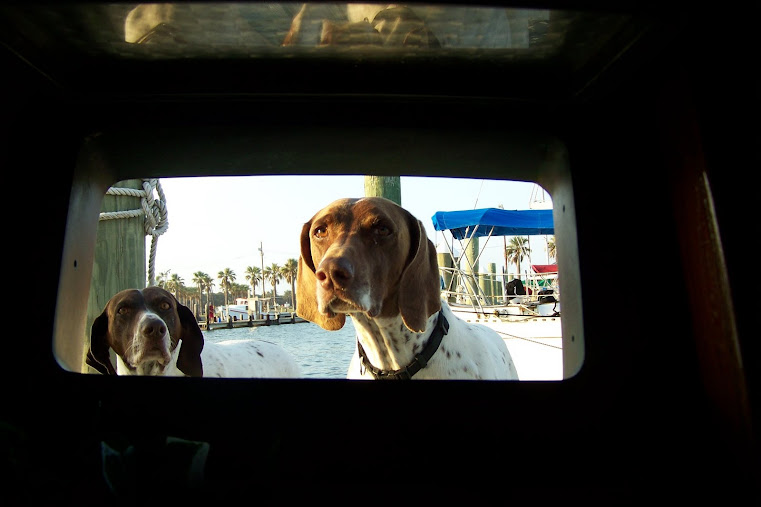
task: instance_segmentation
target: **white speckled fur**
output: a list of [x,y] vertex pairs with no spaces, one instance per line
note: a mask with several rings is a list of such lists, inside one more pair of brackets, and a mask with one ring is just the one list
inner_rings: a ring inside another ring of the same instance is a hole
[[[233,378],[237,377],[276,378],[291,378],[300,376],[300,369],[298,365],[288,353],[277,344],[260,340],[228,340],[219,342],[206,342],[201,355],[204,370],[204,377],[222,377]],[[160,374],[157,369],[158,363],[154,361],[145,363],[133,371],[126,367],[121,357],[117,356],[117,371],[119,375],[143,375],[186,376],[175,366],[181,345],[172,352],[171,361]]]
[[[439,348],[428,363],[427,367],[420,370],[412,379],[506,380],[517,380],[519,376],[503,339],[491,329],[483,325],[467,323],[454,315],[446,302],[442,301],[442,312],[449,324],[448,334],[444,336]],[[396,370],[409,365],[420,348],[415,349],[416,344],[424,343],[424,339],[430,335],[437,321],[438,313],[429,318],[426,331],[422,333],[415,333],[404,328],[407,333],[399,331],[404,326],[401,317],[371,320],[361,315],[354,314],[353,320],[357,335],[371,363],[378,368]],[[373,376],[370,372],[361,367],[358,352],[356,348],[350,364],[347,378],[372,380]],[[398,350],[393,349],[396,341]]]

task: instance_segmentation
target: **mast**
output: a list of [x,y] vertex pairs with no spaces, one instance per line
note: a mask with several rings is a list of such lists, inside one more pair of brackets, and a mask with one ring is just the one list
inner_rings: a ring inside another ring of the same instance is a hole
[[[545,189],[536,183],[534,183],[529,201],[529,209],[552,209],[553,207],[551,197]],[[546,257],[546,264],[549,264],[548,237],[545,233],[544,237]],[[529,246],[530,244],[530,236],[529,238]],[[536,277],[534,276],[534,280],[536,281]],[[532,276],[534,273],[530,273]]]

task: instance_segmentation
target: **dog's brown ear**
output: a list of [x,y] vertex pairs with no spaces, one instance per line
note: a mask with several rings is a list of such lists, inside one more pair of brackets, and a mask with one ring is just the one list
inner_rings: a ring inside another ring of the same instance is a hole
[[187,375],[193,377],[203,377],[203,368],[201,354],[204,344],[203,334],[197,321],[191,310],[177,301],[177,308],[182,330],[179,347],[181,347],[178,355],[177,364],[178,369]]
[[428,318],[441,308],[440,289],[440,277],[434,245],[427,237],[423,223],[407,212],[409,226],[412,258],[404,270],[400,281],[398,302],[401,315],[404,323],[411,331],[420,332],[425,330]]
[[297,315],[307,320],[317,324],[324,329],[332,331],[340,329],[344,326],[346,318],[345,314],[323,315],[318,310],[316,291],[317,279],[315,273],[315,266],[311,254],[311,247],[309,234],[311,227],[311,222],[307,222],[302,228],[300,243],[301,253],[299,258],[296,285],[297,304],[296,309]]
[[110,345],[108,339],[108,315],[105,309],[102,314],[94,320],[91,329],[90,340],[90,344],[86,358],[86,364],[97,370],[99,373],[107,375],[118,375],[110,359]]

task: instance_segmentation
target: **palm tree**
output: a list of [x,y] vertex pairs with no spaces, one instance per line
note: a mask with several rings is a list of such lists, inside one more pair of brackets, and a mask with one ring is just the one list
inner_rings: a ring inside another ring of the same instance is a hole
[[192,303],[192,295],[190,290],[183,284],[181,278],[179,285],[177,289],[177,299],[184,305],[189,307]]
[[529,242],[528,237],[518,236],[512,236],[506,248],[506,255],[508,262],[516,264],[517,270],[517,278],[520,279],[521,268],[520,264],[526,255],[530,253],[530,249],[528,245]]
[[247,266],[245,274],[245,278],[249,283],[251,287],[252,293],[252,297],[256,296],[255,292],[255,288],[258,282],[261,281],[262,277],[261,269],[257,267],[253,266]]
[[167,282],[169,278],[169,274],[171,270],[169,268],[169,270],[162,272],[159,273],[156,279],[156,285],[159,287],[167,289],[166,288]]
[[298,261],[292,258],[287,260],[283,266],[280,271],[282,276],[287,282],[291,284],[291,305],[293,310],[295,310],[295,300],[294,296],[295,290],[295,284],[298,268]]
[[201,271],[196,271],[198,272],[193,273],[193,283],[197,285],[198,289],[199,307],[203,308],[202,300],[203,288],[205,284],[205,281],[208,276],[207,274]]
[[277,294],[276,287],[278,280],[282,279],[281,269],[279,265],[274,263],[269,267],[265,268],[264,273],[264,278],[272,284],[273,292],[273,303],[276,305]]
[[547,244],[547,248],[548,258],[553,259],[557,260],[557,255],[555,237],[554,235],[548,239]]
[[204,273],[204,285],[206,289],[207,293],[207,305],[213,305],[212,292],[213,294],[214,283],[213,279],[208,275]]
[[232,286],[232,292],[235,298],[242,298],[247,297],[248,289],[248,285],[235,283]]
[[236,277],[235,273],[230,268],[226,268],[222,271],[219,271],[217,276],[224,291],[225,295],[225,306],[228,306],[228,294],[232,284],[235,281]]
[[166,283],[166,289],[173,293],[176,299],[181,294],[181,290],[184,282],[182,278],[176,273],[173,273],[169,279]]

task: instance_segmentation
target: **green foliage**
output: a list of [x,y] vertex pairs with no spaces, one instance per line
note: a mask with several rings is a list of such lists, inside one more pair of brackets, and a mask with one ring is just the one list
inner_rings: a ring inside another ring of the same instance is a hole
[[[279,305],[290,299],[291,305],[295,307],[295,283],[298,266],[298,260],[292,258],[287,260],[283,266],[273,263],[262,272],[261,268],[254,266],[247,266],[244,277],[248,284],[235,284],[236,274],[231,268],[225,268],[217,273],[217,278],[221,292],[214,292],[215,282],[207,273],[200,271],[194,272],[192,282],[194,286],[190,287],[185,286],[184,281],[178,274],[171,274],[171,269],[158,274],[155,284],[171,291],[176,297],[198,302],[200,308],[210,304],[215,306],[226,305],[232,299],[246,297],[251,293],[256,296],[256,289],[264,281],[269,282],[274,290],[268,290],[264,297],[274,298]],[[277,283],[284,280],[291,285],[290,290],[286,290],[283,296],[277,296]]]

